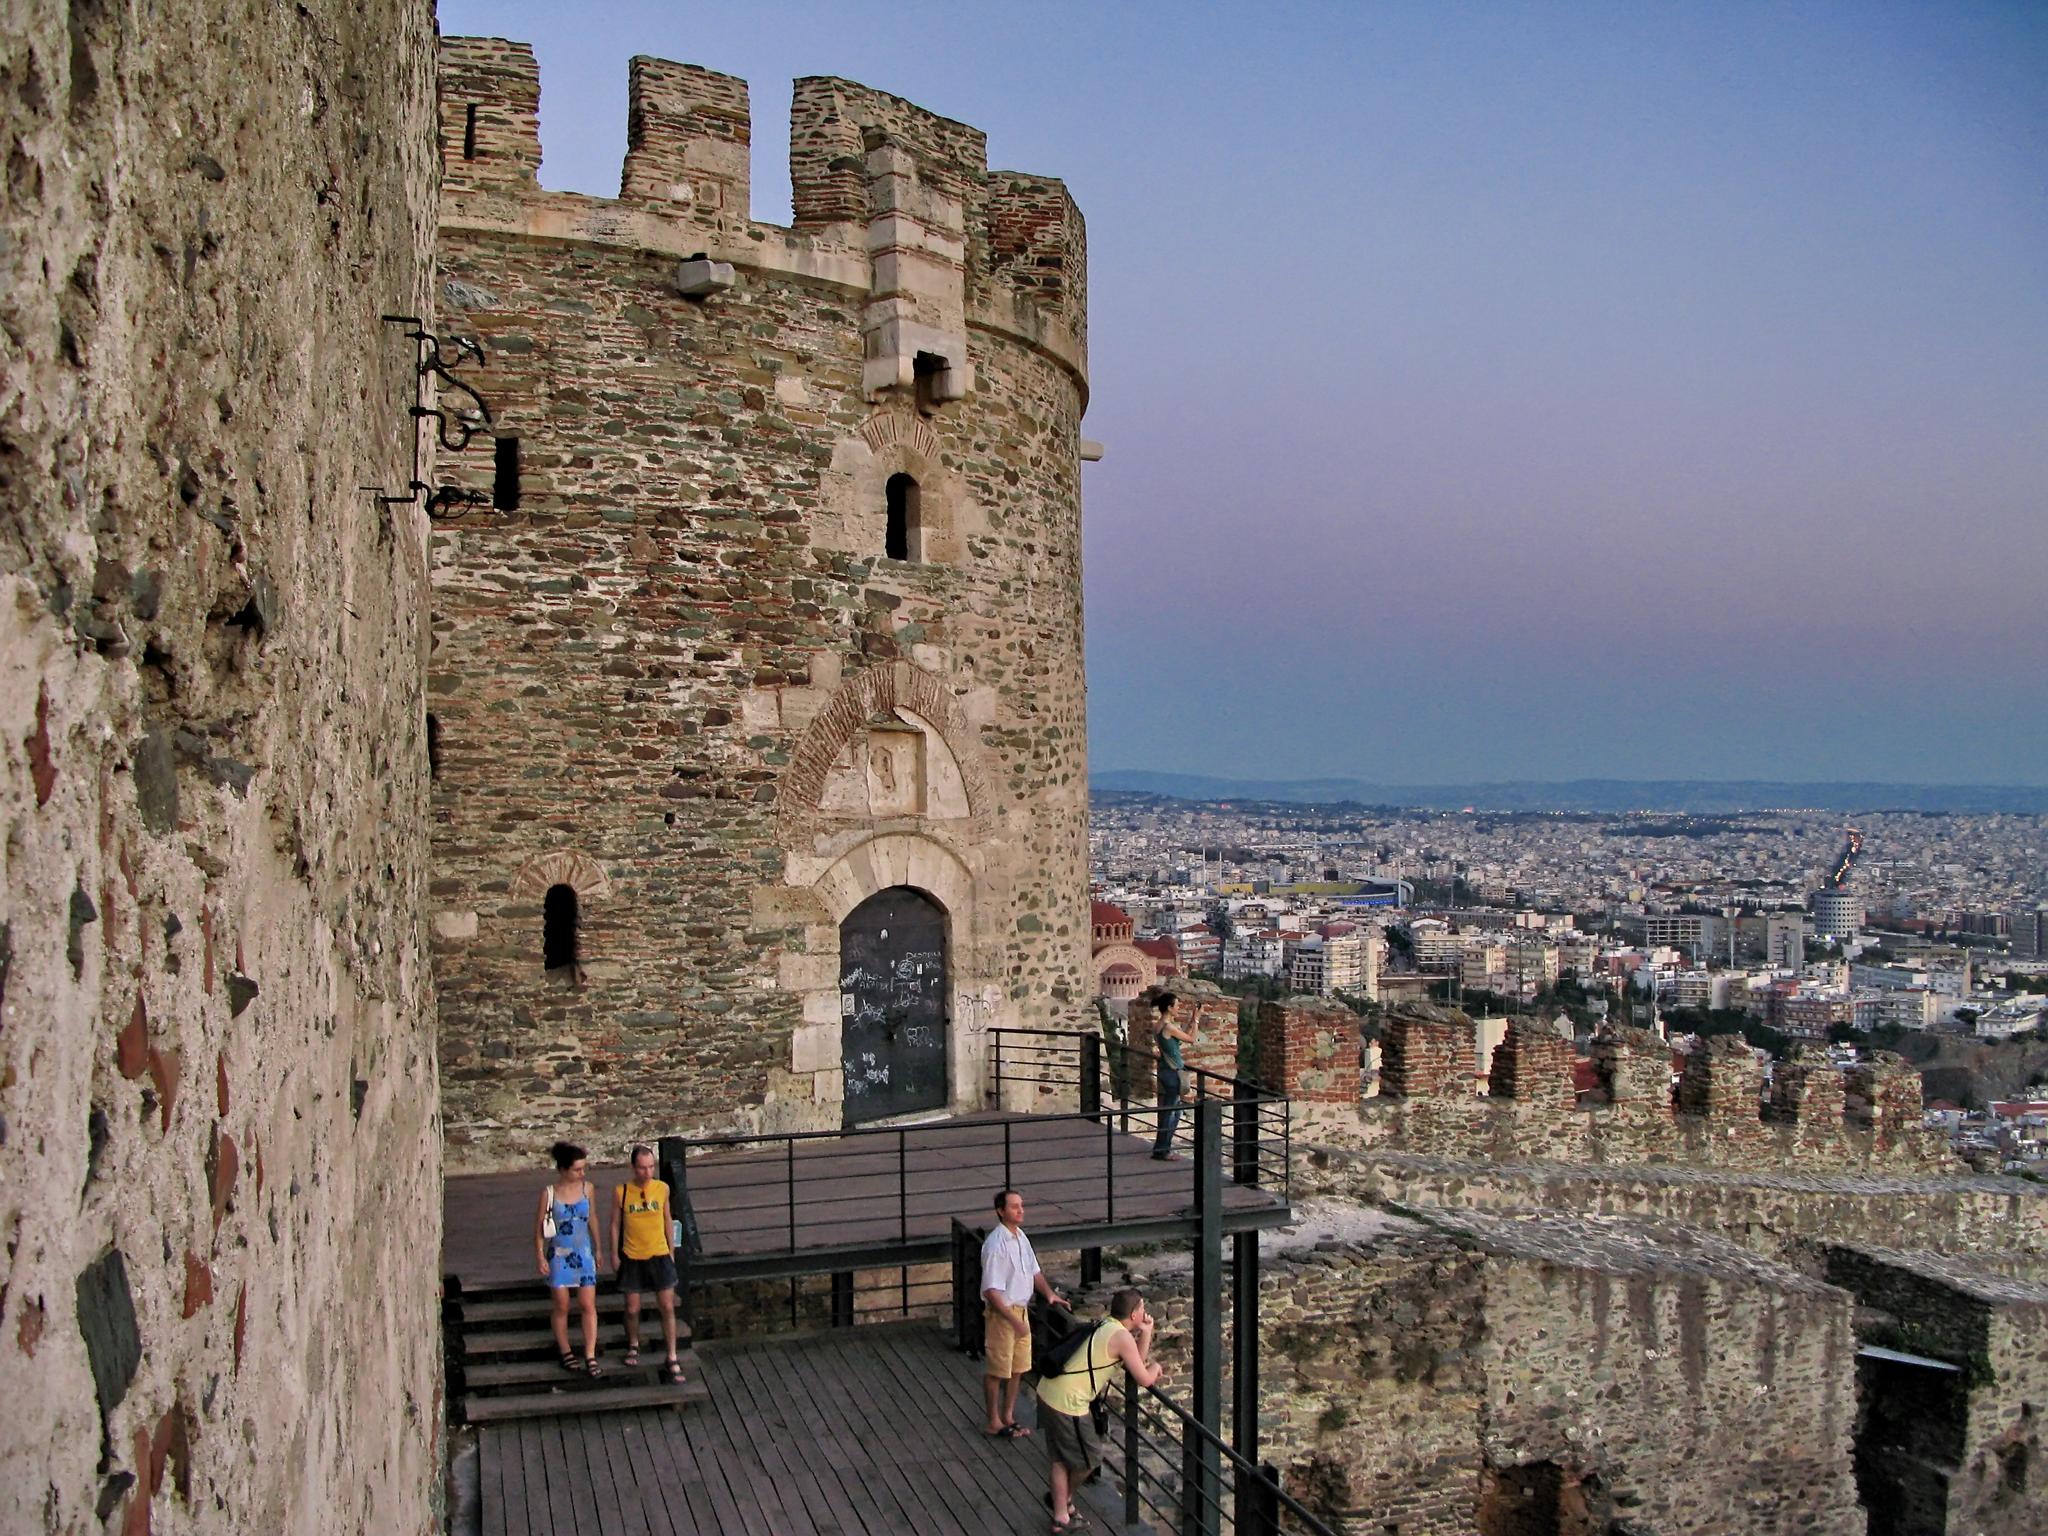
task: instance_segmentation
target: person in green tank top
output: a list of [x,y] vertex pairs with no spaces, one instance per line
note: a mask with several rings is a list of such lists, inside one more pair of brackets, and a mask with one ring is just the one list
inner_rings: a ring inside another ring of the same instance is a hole
[[1100,1467],[1104,1448],[1091,1419],[1090,1405],[1109,1385],[1117,1368],[1125,1369],[1139,1389],[1157,1384],[1164,1369],[1148,1358],[1155,1327],[1139,1291],[1127,1287],[1112,1294],[1108,1316],[1060,1371],[1041,1376],[1037,1388],[1039,1421],[1049,1449],[1051,1528],[1055,1534],[1079,1529],[1082,1520],[1070,1503],[1072,1491]]
[[1185,1063],[1181,1048],[1193,1040],[1193,1035],[1176,1015],[1177,998],[1171,991],[1163,991],[1152,997],[1151,1004],[1156,1013],[1155,1036],[1157,1051],[1157,1074],[1161,1108],[1152,1156],[1156,1160],[1170,1160],[1173,1140],[1182,1114]]

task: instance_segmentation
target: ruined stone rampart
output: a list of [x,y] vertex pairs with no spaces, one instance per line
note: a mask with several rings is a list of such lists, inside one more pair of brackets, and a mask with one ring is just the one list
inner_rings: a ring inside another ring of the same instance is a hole
[[1473,1024],[1464,1014],[1434,1006],[1399,1010],[1384,1025],[1379,1093],[1341,1105],[1324,1072],[1305,1093],[1301,1064],[1275,1064],[1271,1081],[1312,1105],[1303,1123],[1320,1141],[1467,1160],[1568,1162],[1601,1165],[1675,1164],[1738,1171],[1954,1171],[1961,1166],[1945,1139],[1922,1123],[1919,1075],[1899,1057],[1886,1052],[1845,1071],[1831,1064],[1824,1052],[1810,1047],[1777,1067],[1766,1103],[1762,1065],[1739,1036],[1708,1037],[1688,1055],[1674,1095],[1668,1045],[1647,1031],[1615,1026],[1595,1037],[1591,1054],[1599,1087],[1583,1105],[1573,1085],[1574,1044],[1535,1019],[1514,1019],[1496,1051],[1484,1094],[1474,1073]]
[[1875,1536],[1920,1532],[2031,1536],[2048,1520],[2048,1479],[2043,1476],[2043,1456],[2048,1450],[2048,1285],[1985,1272],[1972,1256],[1945,1257],[1872,1244],[1827,1246],[1822,1252],[1826,1278],[1857,1297],[1867,1343],[1955,1367],[1948,1372],[1916,1362],[1878,1357],[1864,1361],[1865,1431],[1857,1469]]
[[[487,348],[499,461],[468,454],[454,472],[499,501],[436,532],[431,706],[438,735],[433,936],[451,1162],[496,1167],[570,1133],[606,1150],[661,1131],[838,1127],[848,1109],[841,923],[878,892],[910,886],[944,913],[944,1108],[980,1107],[990,1027],[1078,1027],[1092,994],[1086,880],[1086,762],[1080,590],[1079,424],[1085,403],[1085,244],[1080,217],[1059,182],[988,170],[980,132],[843,79],[798,80],[792,125],[793,229],[750,219],[746,83],[693,66],[638,58],[627,79],[629,147],[617,200],[540,188],[537,66],[525,44],[449,37],[440,54],[442,323]],[[550,967],[544,948],[547,891],[564,883],[574,895],[575,954]],[[562,881],[522,878],[544,863],[582,872]]]
[[413,472],[414,345],[380,315],[426,313],[434,222],[432,7],[383,0],[123,6],[26,0],[0,26],[0,123],[9,161],[0,232],[0,758],[0,1531],[426,1534],[440,1529],[439,1144],[430,990],[420,926],[426,879],[425,519],[417,505],[382,506],[360,486],[403,488]]
[[[1315,1237],[1321,1209],[1307,1212],[1301,1234],[1273,1239],[1262,1266],[1260,1455],[1280,1466],[1290,1492],[1351,1530],[1397,1529],[1406,1536],[1460,1536],[1479,1531],[1606,1531],[1622,1520],[1659,1533],[1796,1531],[1862,1536],[1850,1441],[1857,1409],[1851,1297],[1792,1268],[1714,1238],[1610,1222],[1435,1212],[1423,1223],[1393,1220],[1369,1237]],[[1174,1390],[1188,1365],[1189,1278],[1177,1268],[1140,1277],[1152,1312],[1162,1320],[1155,1350]]]
[[1721,1234],[1767,1254],[1782,1254],[1808,1239],[1853,1242],[1886,1232],[1901,1246],[1955,1254],[1985,1248],[2048,1254],[2048,1189],[2013,1179],[1962,1175],[1761,1173],[1674,1166],[1600,1167],[1554,1163],[1504,1164],[1296,1143],[1296,1189],[1383,1206],[1566,1213],[1683,1223]]

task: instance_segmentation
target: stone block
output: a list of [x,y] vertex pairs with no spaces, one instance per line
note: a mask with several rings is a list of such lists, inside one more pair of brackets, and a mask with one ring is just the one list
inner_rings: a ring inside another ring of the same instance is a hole
[[792,1031],[790,1070],[797,1073],[817,1072],[841,1066],[840,1028],[836,1019],[830,1024],[805,1023]]

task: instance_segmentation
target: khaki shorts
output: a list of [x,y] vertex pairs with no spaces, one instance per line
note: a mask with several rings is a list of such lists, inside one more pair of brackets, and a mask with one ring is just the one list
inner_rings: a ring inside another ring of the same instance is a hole
[[985,1302],[985,1359],[984,1374],[989,1377],[1008,1378],[1024,1374],[1030,1367],[1032,1360],[1031,1341],[1028,1330],[1020,1337],[1010,1323],[1011,1316],[1021,1321],[1027,1318],[1026,1307],[1020,1306],[999,1309]]
[[1051,1461],[1065,1465],[1077,1480],[1086,1478],[1102,1466],[1104,1446],[1096,1432],[1090,1415],[1070,1416],[1049,1408],[1041,1401],[1038,1406],[1039,1431],[1044,1435]]

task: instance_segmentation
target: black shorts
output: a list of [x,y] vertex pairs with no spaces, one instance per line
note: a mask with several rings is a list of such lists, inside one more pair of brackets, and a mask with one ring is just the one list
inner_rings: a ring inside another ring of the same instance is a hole
[[676,1288],[678,1284],[677,1268],[671,1255],[662,1255],[649,1259],[622,1258],[618,1270],[618,1286],[621,1293],[632,1294],[654,1293]]

